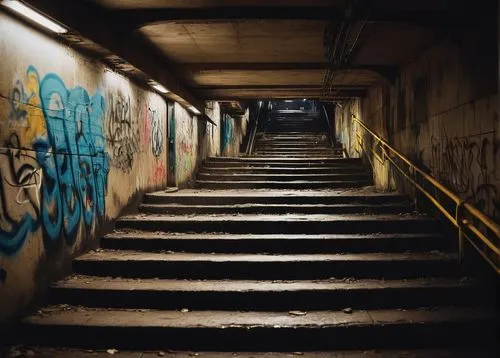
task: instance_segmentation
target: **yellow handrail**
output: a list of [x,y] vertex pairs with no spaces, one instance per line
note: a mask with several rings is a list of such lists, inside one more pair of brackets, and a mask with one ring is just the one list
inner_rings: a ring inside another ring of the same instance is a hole
[[[402,154],[391,146],[387,141],[378,135],[359,119],[356,116],[352,115],[353,120],[367,132],[377,141],[376,145],[380,145],[382,152],[382,157],[372,149],[372,152],[378,161],[384,163],[386,159],[414,186],[427,197],[446,218],[458,229],[459,239],[459,259],[463,258],[463,238],[466,238],[488,263],[500,274],[500,250],[498,246],[473,223],[478,220],[492,235],[496,236],[497,242],[500,242],[500,226],[484,213],[472,205],[464,201],[434,178],[426,173],[414,164]],[[455,212],[453,216],[443,205],[436,196],[430,193],[395,162],[392,157],[394,155],[407,165],[413,174],[417,173],[434,187],[447,196],[455,205]],[[491,254],[496,255],[496,260],[492,260],[470,237],[469,234],[476,236],[485,246]],[[361,148],[366,152],[362,134],[356,131],[356,137]],[[471,221],[466,216],[472,216],[475,220]]]

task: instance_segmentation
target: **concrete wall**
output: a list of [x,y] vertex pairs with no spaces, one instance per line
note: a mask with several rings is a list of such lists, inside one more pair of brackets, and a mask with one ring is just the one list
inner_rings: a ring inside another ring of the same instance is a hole
[[221,128],[220,124],[221,122],[221,110],[220,106],[218,102],[211,101],[206,103],[206,114],[214,120],[215,125],[208,123],[206,127],[206,135],[207,141],[206,145],[207,151],[206,155],[209,157],[221,156],[221,147],[220,140],[221,136],[220,132]]
[[0,81],[0,322],[25,308],[51,278],[67,272],[70,258],[88,248],[96,245],[100,233],[110,228],[115,218],[135,204],[143,192],[166,186],[166,103],[159,95],[140,88],[124,77],[45,36],[0,13],[0,51],[2,58]]
[[249,110],[247,109],[244,115],[238,118],[234,118],[228,115],[227,114],[223,116],[221,128],[222,134],[221,143],[221,147],[222,155],[228,157],[237,157],[240,152],[240,145],[246,132],[249,120]]
[[187,110],[177,103],[175,103],[174,112],[176,131],[175,135],[176,139],[176,167],[175,165],[177,186],[180,187],[185,187],[190,185],[194,177],[199,162],[198,161],[199,142],[198,133],[199,127],[201,123]]
[[206,112],[214,121],[216,125],[200,120],[195,116],[178,104],[175,104],[174,113],[176,129],[176,173],[177,187],[182,188],[192,186],[199,167],[206,158],[213,156],[239,156],[240,145],[246,132],[249,116],[248,109],[243,117],[236,119],[228,115],[223,113],[219,103],[217,102],[206,102]]
[[[495,48],[483,32],[471,35],[459,44],[450,42],[437,44],[423,52],[420,57],[402,69],[394,85],[384,81],[371,88],[361,104],[361,117],[357,109],[359,101],[348,102],[336,110],[337,130],[351,155],[355,156],[356,152],[347,138],[356,129],[348,119],[352,112],[385,138],[397,149],[467,201],[473,203],[500,223],[500,146],[498,108],[498,59]],[[387,166],[379,164],[372,155],[365,158],[375,163],[375,182],[378,188],[387,190],[396,189],[409,190]],[[365,142],[368,148],[374,144],[365,135]]]
[[[82,54],[0,12],[0,51],[2,58],[0,77],[0,324],[27,310],[44,292],[49,282],[68,273],[74,256],[98,245],[98,238],[113,228],[114,220],[124,213],[133,212],[145,192],[157,190],[166,186],[167,170],[167,105],[164,98]],[[177,180],[180,186],[188,186],[200,161],[209,155],[220,155],[220,128],[199,120],[179,105],[175,103]],[[206,103],[215,119],[219,118],[220,108],[217,102]]]

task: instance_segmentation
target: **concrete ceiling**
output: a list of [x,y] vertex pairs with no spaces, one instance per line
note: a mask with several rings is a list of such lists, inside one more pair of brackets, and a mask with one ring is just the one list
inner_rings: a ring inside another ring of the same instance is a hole
[[224,63],[237,61],[245,63],[264,62],[324,62],[324,51],[322,43],[322,37],[327,21],[299,20],[240,20],[236,21],[190,22],[184,21],[149,25],[139,30],[163,51],[165,55],[175,62],[184,63],[209,63],[213,62]]
[[[161,74],[162,78],[157,79],[173,91],[182,90],[181,98],[190,98],[190,102],[208,99],[321,98],[325,72],[331,69],[336,90],[332,99],[362,95],[367,88],[383,78],[392,80],[400,66],[416,56],[423,49],[444,36],[454,36],[456,28],[475,25],[467,17],[470,7],[465,7],[466,0],[381,0],[365,1],[366,6],[350,13],[348,0],[108,0],[72,0],[70,6],[63,0],[25,0],[73,28],[77,32],[108,49],[126,62],[146,73]],[[328,23],[334,31],[333,39],[340,27],[354,24],[363,29],[356,42],[349,43],[350,55],[341,65],[331,65],[325,57],[324,36]],[[153,64],[158,68],[147,68]]]
[[94,2],[106,7],[117,9],[162,8],[203,8],[212,7],[235,6],[258,6],[267,5],[265,6],[296,7],[320,6],[329,7],[333,6],[344,7],[348,0],[94,0]]

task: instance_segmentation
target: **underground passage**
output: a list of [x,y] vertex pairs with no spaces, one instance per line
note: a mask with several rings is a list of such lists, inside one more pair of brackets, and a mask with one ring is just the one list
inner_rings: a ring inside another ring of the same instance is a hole
[[0,0],[0,358],[181,357],[454,357],[500,357],[500,228],[499,1],[441,0],[253,0],[65,0]]

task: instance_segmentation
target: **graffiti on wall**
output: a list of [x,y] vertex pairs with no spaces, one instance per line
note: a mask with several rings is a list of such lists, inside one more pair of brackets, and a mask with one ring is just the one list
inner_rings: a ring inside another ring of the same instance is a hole
[[48,74],[41,79],[34,67],[30,66],[27,71],[25,81],[16,81],[11,96],[11,107],[9,115],[9,127],[11,134],[5,144],[5,149],[0,152],[2,159],[0,169],[0,193],[2,226],[0,228],[0,252],[13,255],[22,247],[29,233],[42,227],[45,244],[51,243],[63,236],[70,245],[74,242],[81,226],[88,235],[96,226],[105,213],[105,201],[109,163],[103,129],[106,106],[104,96],[97,91],[92,97],[83,87],[67,88],[63,80],[55,74]]
[[163,162],[162,161],[158,161],[153,164],[152,177],[152,184],[154,185],[163,183],[166,177],[167,171],[165,166]]
[[159,111],[148,109],[148,115],[151,131],[150,137],[151,139],[152,152],[154,156],[158,157],[162,153],[163,143],[163,137],[164,131],[163,126],[163,122]]
[[130,98],[119,92],[115,93],[111,92],[107,95],[108,103],[106,115],[105,132],[105,136],[110,155],[110,161],[113,166],[118,168],[125,172],[130,171],[134,161],[135,155],[139,150],[139,128],[137,116],[132,116]]
[[228,147],[231,145],[233,138],[233,119],[227,115],[224,115],[222,122],[222,136],[221,151],[227,154]]
[[445,134],[443,138],[431,137],[431,148],[430,168],[435,176],[452,190],[460,195],[493,218],[500,221],[500,189],[496,185],[500,179],[495,177],[495,163],[500,154],[500,144],[494,137],[485,135],[476,137],[450,138]]
[[151,143],[152,152],[155,157],[159,157],[163,150],[164,125],[159,111],[152,109],[146,105],[143,105],[141,111],[142,111],[141,116],[141,143]]
[[180,170],[185,173],[189,173],[194,170],[195,164],[194,162],[195,158],[195,153],[193,153],[193,148],[192,144],[184,140],[182,140],[179,144],[178,158],[178,162],[176,168]]

